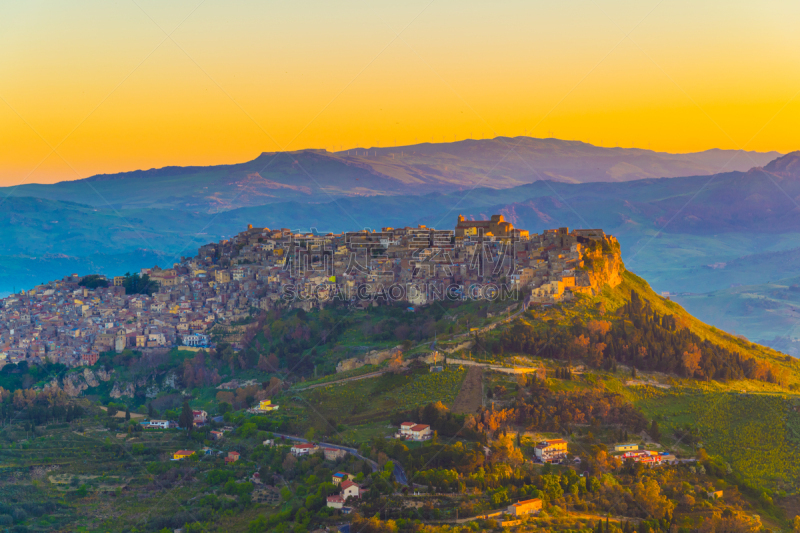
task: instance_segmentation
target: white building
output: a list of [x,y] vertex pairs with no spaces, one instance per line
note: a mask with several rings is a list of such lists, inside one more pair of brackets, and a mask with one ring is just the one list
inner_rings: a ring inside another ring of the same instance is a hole
[[290,451],[295,457],[300,456],[309,455],[315,453],[319,450],[318,446],[310,443],[299,443],[293,445]]
[[196,347],[203,347],[208,346],[208,342],[209,340],[208,335],[197,333],[187,335],[183,336],[182,341],[185,346]]
[[327,497],[327,507],[338,509],[342,509],[345,499],[340,495],[333,495]]
[[400,430],[396,437],[409,440],[422,441],[430,439],[432,435],[432,432],[429,425],[419,424],[412,422],[403,422],[400,427]]

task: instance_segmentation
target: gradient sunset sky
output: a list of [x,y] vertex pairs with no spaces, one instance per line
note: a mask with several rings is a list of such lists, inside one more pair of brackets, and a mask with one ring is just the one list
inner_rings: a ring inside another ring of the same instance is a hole
[[800,148],[800,2],[691,0],[671,1],[447,1],[359,2],[80,0],[65,2],[27,0],[0,5],[0,184],[47,183],[97,174],[171,165],[204,165],[247,161],[266,151],[401,145],[417,142],[520,135],[581,140],[595,144],[683,152],[715,148],[791,151]]

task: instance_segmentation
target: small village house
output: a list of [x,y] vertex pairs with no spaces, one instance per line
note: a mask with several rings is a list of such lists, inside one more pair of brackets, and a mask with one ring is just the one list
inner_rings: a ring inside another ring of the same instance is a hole
[[315,453],[319,451],[319,447],[317,445],[310,443],[299,443],[292,445],[290,452],[296,457],[300,456],[309,455]]
[[429,425],[422,424],[418,424],[414,422],[403,422],[400,426],[400,430],[396,437],[406,440],[424,441],[430,439],[432,435],[432,432]]
[[542,509],[542,500],[537,498],[517,502],[511,505],[507,508],[506,514],[514,516],[524,516],[537,513]]
[[235,462],[239,460],[240,456],[239,452],[233,451],[231,451],[227,453],[229,454],[225,457],[225,463],[227,464]]
[[192,410],[193,418],[193,423],[194,427],[200,427],[204,426],[207,422],[208,418],[207,412],[203,410]]
[[350,480],[345,480],[340,485],[342,491],[341,493],[345,500],[351,497],[360,498],[362,491],[360,485]]
[[173,453],[173,460],[182,460],[192,456],[196,452],[189,450],[180,450]]
[[327,507],[338,509],[342,509],[344,504],[345,500],[341,495],[333,495],[327,497]]
[[261,400],[259,404],[258,409],[260,411],[271,411],[278,410],[279,406],[271,403],[271,400],[267,399],[265,400]]
[[551,439],[540,442],[534,449],[536,458],[543,463],[549,463],[560,462],[567,456],[567,442],[562,439]]
[[332,482],[334,485],[338,485],[347,480],[351,480],[351,481],[355,480],[355,476],[351,474],[344,472],[338,472],[332,475]]
[[324,456],[325,460],[334,461],[344,458],[347,454],[346,450],[336,448],[324,447],[322,449]]

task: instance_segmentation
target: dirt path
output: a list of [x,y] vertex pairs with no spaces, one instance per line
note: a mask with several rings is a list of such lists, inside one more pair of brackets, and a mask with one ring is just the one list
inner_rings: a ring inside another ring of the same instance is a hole
[[304,387],[297,388],[291,389],[294,391],[299,391],[306,390],[333,385],[342,384],[348,382],[376,377],[384,374],[390,371],[390,369],[386,369],[378,371],[360,375],[346,378],[340,380],[332,381],[311,385]]
[[471,414],[476,412],[482,403],[482,377],[483,369],[479,366],[470,366],[464,379],[459,393],[456,398],[453,407],[453,413],[458,414]]

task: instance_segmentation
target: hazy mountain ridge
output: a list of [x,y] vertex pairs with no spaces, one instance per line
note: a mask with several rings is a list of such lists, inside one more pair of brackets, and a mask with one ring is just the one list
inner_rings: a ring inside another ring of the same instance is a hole
[[28,184],[0,189],[3,196],[32,197],[72,201],[103,208],[163,208],[213,212],[293,200],[318,203],[340,198],[384,195],[425,194],[433,192],[449,193],[476,188],[503,189],[545,180],[573,183],[600,181],[618,182],[650,178],[708,175],[723,170],[744,170],[767,163],[781,154],[716,150],[687,154],[670,154],[632,148],[604,148],[581,142],[522,137],[512,138],[500,137],[488,140],[467,140],[450,143],[429,143],[393,148],[356,149],[334,153],[321,150],[303,150],[292,152],[264,153],[252,161],[230,165],[174,167],[107,174],[52,185]]
[[403,147],[358,149],[336,152],[340,156],[361,157],[382,172],[397,176],[408,172],[411,177],[435,176],[468,187],[477,185],[494,188],[511,187],[542,179],[575,183],[584,183],[594,181],[627,181],[640,179],[694,175],[708,175],[724,171],[743,170],[762,165],[781,155],[776,152],[761,153],[714,149],[696,153],[672,154],[636,148],[608,148],[577,141],[523,137],[498,137],[490,140],[467,140],[450,143],[425,143]]

